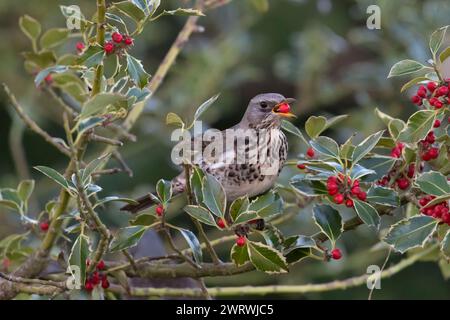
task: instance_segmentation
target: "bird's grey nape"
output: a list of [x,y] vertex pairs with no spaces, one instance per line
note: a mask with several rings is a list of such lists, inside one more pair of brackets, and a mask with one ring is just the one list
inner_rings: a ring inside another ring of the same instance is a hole
[[264,126],[264,127],[273,125],[277,126],[280,124],[280,120],[278,116],[272,113],[272,109],[278,104],[287,100],[284,96],[278,93],[262,93],[252,98],[249,103],[246,111],[239,125],[242,127],[256,128],[260,126]]

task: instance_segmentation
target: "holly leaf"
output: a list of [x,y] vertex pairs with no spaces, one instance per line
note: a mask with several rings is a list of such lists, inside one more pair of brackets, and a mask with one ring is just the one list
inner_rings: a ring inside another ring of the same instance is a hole
[[352,163],[354,164],[361,160],[366,155],[375,147],[380,139],[384,132],[385,131],[380,131],[376,133],[369,136],[354,148],[352,155]]
[[77,60],[78,65],[83,65],[87,67],[88,68],[96,67],[97,65],[101,64],[105,56],[105,52],[103,48],[101,46],[97,45],[90,45]]
[[114,3],[112,7],[115,8],[121,12],[135,21],[135,23],[138,23],[146,18],[146,14],[141,8],[131,1],[121,1],[123,2],[118,2]]
[[116,233],[110,245],[110,252],[114,252],[124,250],[137,245],[147,229],[146,226],[137,225],[139,226],[134,226],[122,228]]
[[249,209],[251,211],[256,211],[257,215],[263,218],[268,217],[281,213],[283,208],[283,202],[280,196],[272,191],[260,196],[251,202]]
[[17,194],[21,201],[25,203],[27,202],[31,195],[34,189],[35,183],[35,181],[33,180],[25,180],[21,181],[17,189]]
[[189,127],[188,129],[189,129],[193,126],[194,122],[200,118],[204,112],[206,112],[213,103],[217,100],[220,95],[221,94],[216,94],[200,105],[197,109],[194,115],[194,118],[192,123]]
[[264,244],[255,242],[247,241],[249,258],[250,260],[257,270],[262,271],[268,273],[283,273],[288,271],[287,263],[285,257],[278,251]]
[[202,193],[203,195],[203,202],[208,208],[212,213],[218,217],[223,217],[225,213],[226,207],[226,196],[223,187],[217,179],[210,174],[206,174],[203,179]]
[[430,38],[429,45],[430,50],[434,57],[438,51],[442,44],[447,30],[449,26],[445,26],[438,29],[433,32]]
[[170,181],[167,181],[163,179],[161,179],[157,182],[156,189],[157,193],[160,200],[164,203],[168,202],[172,197],[172,185]]
[[190,216],[199,221],[205,224],[213,226],[217,226],[215,220],[211,214],[208,210],[200,206],[190,205],[189,205],[184,208],[184,211],[188,213]]
[[448,230],[444,238],[441,243],[441,248],[440,246],[441,252],[447,257],[445,258],[450,259],[450,230]]
[[248,252],[249,250],[247,244],[246,242],[244,246],[238,246],[234,244],[231,250],[230,256],[232,261],[238,266],[245,264],[246,262],[250,260],[249,254]]
[[397,140],[407,143],[415,144],[421,140],[425,138],[429,131],[432,129],[435,118],[435,112],[432,110],[421,110],[414,113],[408,120],[406,126],[400,133]]
[[101,114],[107,112],[107,108],[111,106],[114,110],[118,110],[121,108],[127,108],[127,98],[123,95],[112,93],[100,93],[85,102],[80,115],[80,119],[84,119],[93,115]]
[[180,232],[188,244],[191,249],[193,253],[194,258],[197,263],[201,263],[202,261],[202,251],[200,243],[194,233],[189,230],[181,228],[174,228]]
[[137,86],[142,89],[148,84],[148,81],[150,77],[150,75],[145,71],[141,61],[128,54],[126,55],[127,59],[127,71],[130,77]]
[[383,240],[390,245],[397,251],[403,253],[408,250],[417,247],[423,247],[427,241],[436,230],[439,221],[429,216],[416,215],[409,218],[404,219],[393,225],[391,227]]
[[37,166],[33,168],[39,171],[51,179],[66,190],[69,190],[69,185],[68,181],[64,178],[65,177],[55,170],[49,167],[43,166]]
[[335,159],[339,159],[339,147],[337,143],[332,139],[328,137],[322,136],[320,136],[315,139],[310,141],[310,144],[313,149],[323,155],[334,158]]
[[417,178],[415,182],[423,192],[433,195],[438,196],[442,196],[450,194],[450,185],[446,177],[439,172],[434,171],[430,171],[422,174]]
[[42,36],[40,40],[40,44],[42,48],[47,49],[53,48],[58,46],[65,42],[69,37],[70,33],[70,30],[62,28],[54,28],[46,31]]
[[354,199],[353,201],[354,203],[354,207],[357,213],[357,214],[364,223],[370,226],[373,226],[378,229],[380,224],[380,218],[378,213],[376,209],[372,206],[366,202]]
[[234,222],[241,214],[246,213],[248,209],[250,204],[249,200],[247,196],[243,196],[245,197],[236,198],[238,199],[234,200],[230,206],[229,212],[232,219]]
[[301,131],[291,122],[286,120],[282,120],[281,125],[282,129],[293,134],[298,137],[303,141],[306,141]]
[[394,77],[396,76],[400,76],[416,72],[424,69],[428,68],[422,64],[418,62],[413,60],[407,59],[408,60],[403,60],[393,65],[389,73],[388,78]]
[[50,67],[49,67],[42,70],[36,75],[34,82],[35,82],[35,86],[38,87],[45,78],[49,75],[53,73],[63,73],[67,71],[68,70],[68,66],[58,65]]
[[35,42],[41,33],[41,24],[35,19],[28,15],[25,15],[19,18],[19,25],[23,33],[33,42]]
[[389,206],[396,207],[398,206],[400,201],[397,192],[389,188],[387,188],[379,186],[373,186],[368,190],[367,195],[367,201],[371,203],[375,203],[377,204]]
[[83,284],[85,283],[86,275],[86,261],[89,255],[89,239],[85,234],[80,234],[74,243],[72,247],[71,252],[68,259],[69,263],[69,267],[72,274],[77,274],[73,267],[75,266],[79,268],[80,272],[80,283]]
[[313,218],[316,224],[320,229],[328,238],[333,244],[333,245],[340,236],[343,230],[343,224],[342,219],[338,211],[328,205],[316,205],[313,209]]

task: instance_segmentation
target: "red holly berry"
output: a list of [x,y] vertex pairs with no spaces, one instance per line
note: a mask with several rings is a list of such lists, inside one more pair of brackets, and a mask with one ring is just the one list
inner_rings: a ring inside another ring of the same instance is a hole
[[443,107],[443,103],[441,101],[437,100],[433,105],[436,109],[439,109]]
[[304,170],[306,167],[306,165],[302,163],[298,164],[297,163],[297,168],[301,170]]
[[415,164],[413,163],[411,163],[408,168],[408,170],[407,174],[409,178],[413,178],[414,177],[415,169]]
[[411,98],[411,102],[415,104],[417,104],[421,103],[422,99],[417,95],[415,95]]
[[329,188],[328,187],[328,191],[327,189],[329,195],[333,196],[337,194],[339,191],[337,184],[335,187]]
[[447,95],[449,91],[449,88],[446,86],[442,86],[438,88],[436,95],[441,96]]
[[435,138],[434,133],[435,132],[431,131],[427,134],[426,141],[427,142],[431,144],[435,142]]
[[417,91],[417,95],[422,98],[425,98],[427,96],[427,92],[425,87],[424,86],[420,86],[418,90]]
[[105,268],[105,264],[103,260],[100,260],[98,264],[97,265],[97,270],[104,270]]
[[114,52],[114,44],[111,42],[106,42],[104,45],[104,50],[106,54],[110,54]]
[[90,292],[94,289],[94,285],[93,284],[90,280],[86,280],[85,285],[85,290],[89,292]]
[[243,236],[239,236],[236,240],[236,245],[240,247],[243,247],[244,246],[246,242],[246,238]]
[[349,207],[349,208],[354,206],[354,203],[352,199],[347,199],[345,203],[346,206]]
[[120,43],[122,42],[123,38],[122,34],[118,33],[119,32],[114,32],[112,35],[112,40],[116,43]]
[[436,82],[428,82],[427,85],[428,90],[431,92],[432,92],[436,89],[437,85]]
[[50,85],[53,81],[52,74],[48,74],[44,79],[44,80],[46,83],[46,84]]
[[108,280],[106,279],[108,278],[104,278],[101,282],[101,285],[103,289],[105,289],[109,288],[110,285]]
[[341,259],[342,255],[342,251],[341,253],[340,249],[336,248],[331,251],[331,255],[332,259],[337,260]]
[[133,38],[132,38],[128,36],[126,36],[124,42],[126,45],[133,45]]
[[429,201],[426,197],[424,197],[420,199],[419,202],[419,203],[421,206],[425,206]]
[[280,105],[279,105],[277,109],[277,112],[280,113],[288,113],[290,112],[290,108],[289,104],[285,103],[284,103]]
[[101,281],[99,273],[96,271],[92,274],[92,278],[91,276],[90,281],[94,286],[99,284]]
[[306,153],[308,157],[312,157],[310,158],[314,157],[315,153],[314,149],[310,147],[311,148],[308,148]]
[[430,153],[428,152],[426,152],[422,154],[421,159],[424,161],[430,161],[432,159]]
[[41,230],[41,231],[45,232],[48,231],[49,227],[49,223],[47,222],[41,222],[39,225],[39,226]]
[[429,155],[431,159],[436,159],[439,155],[439,149],[437,148],[431,148],[428,152]]
[[401,178],[397,180],[397,184],[400,189],[402,190],[406,190],[410,185],[410,183],[408,179],[404,178]]
[[344,200],[344,196],[341,194],[339,193],[335,195],[333,199],[336,204],[342,204]]
[[160,217],[164,214],[164,208],[162,204],[159,204],[155,209],[156,214]]
[[76,50],[80,53],[84,50],[85,46],[83,42],[77,42],[76,45]]
[[226,226],[225,222],[223,218],[219,218],[217,221],[217,226],[222,229],[226,227]]
[[365,201],[367,197],[367,196],[366,192],[362,191],[361,192],[357,194],[357,196],[361,201]]
[[359,195],[357,194],[361,193],[361,188],[360,190],[359,186],[355,186],[351,188],[351,193],[354,195]]
[[433,127],[436,128],[440,127],[441,123],[442,122],[438,119],[436,119],[433,124]]

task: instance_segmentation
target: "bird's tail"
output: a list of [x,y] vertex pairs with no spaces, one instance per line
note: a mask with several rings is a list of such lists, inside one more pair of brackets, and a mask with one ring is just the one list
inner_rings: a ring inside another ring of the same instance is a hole
[[124,211],[128,211],[134,214],[147,208],[156,203],[150,195],[146,195],[134,200],[138,203],[136,204],[127,204],[119,210]]

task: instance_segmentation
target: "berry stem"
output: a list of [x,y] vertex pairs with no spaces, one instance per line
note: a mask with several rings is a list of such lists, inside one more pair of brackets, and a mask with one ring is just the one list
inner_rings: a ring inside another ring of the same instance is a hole
[[[105,0],[97,0],[97,28],[96,41],[98,45],[103,46],[105,39],[105,33],[106,11],[106,5]],[[103,62],[97,66],[92,91],[92,96],[94,96],[100,92],[101,84],[104,69]]]

